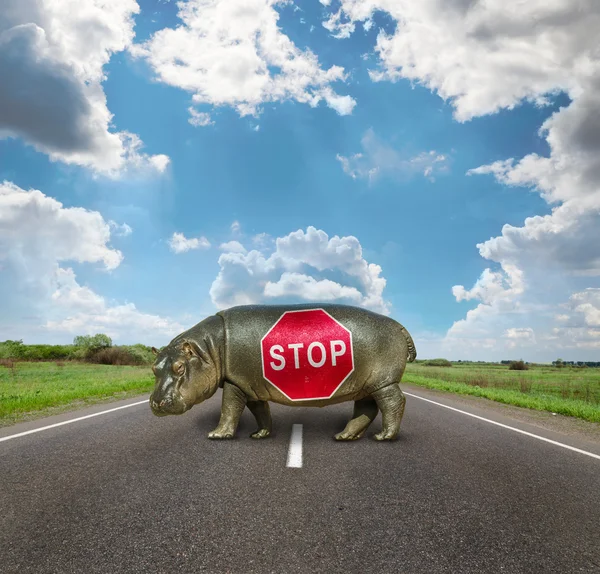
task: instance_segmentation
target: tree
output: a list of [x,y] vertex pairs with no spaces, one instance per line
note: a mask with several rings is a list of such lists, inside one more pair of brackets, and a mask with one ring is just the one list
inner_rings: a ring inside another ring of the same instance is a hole
[[25,355],[26,347],[23,343],[23,340],[7,340],[0,344],[1,347],[0,352],[0,358],[13,359],[22,359]]
[[75,346],[83,348],[89,351],[95,351],[104,348],[108,348],[112,346],[112,341],[110,337],[104,334],[97,334],[92,336],[88,335],[78,336],[75,337],[73,343]]

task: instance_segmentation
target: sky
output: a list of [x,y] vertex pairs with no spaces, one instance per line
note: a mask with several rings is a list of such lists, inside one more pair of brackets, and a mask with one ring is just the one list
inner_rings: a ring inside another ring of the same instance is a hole
[[4,0],[0,22],[0,340],[23,339],[25,343],[70,343],[76,335],[106,333],[118,344],[162,345],[215,311],[239,304],[321,302],[357,305],[395,318],[413,334],[419,358],[445,357],[454,360],[597,360],[600,356],[600,48],[600,4],[595,0],[306,0],[302,2],[262,0]]

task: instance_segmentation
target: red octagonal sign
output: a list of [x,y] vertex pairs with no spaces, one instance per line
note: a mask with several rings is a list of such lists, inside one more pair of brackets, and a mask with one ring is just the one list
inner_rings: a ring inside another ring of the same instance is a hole
[[264,378],[272,384],[290,400],[297,401],[330,398],[353,371],[354,367],[351,332],[322,309],[312,309],[285,312],[261,340],[261,353]]

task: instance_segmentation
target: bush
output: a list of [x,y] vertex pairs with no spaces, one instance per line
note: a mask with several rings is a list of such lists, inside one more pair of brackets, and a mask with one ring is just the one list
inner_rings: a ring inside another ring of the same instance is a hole
[[0,359],[21,359],[26,347],[21,340],[6,340],[0,344]]
[[145,359],[138,350],[131,351],[128,347],[108,347],[96,351],[88,355],[86,360],[91,363],[109,365],[125,365],[136,366],[148,364]]
[[528,370],[529,366],[522,360],[518,360],[520,361],[512,361],[509,367],[509,370]]
[[451,367],[452,363],[448,360],[443,358],[435,358],[437,359],[428,360],[423,362],[423,365],[427,366],[446,367]]
[[0,343],[0,359],[5,359],[27,361],[47,361],[71,359],[76,348],[71,345],[25,345],[21,340],[17,341],[8,340]]
[[141,344],[137,344],[129,346],[123,346],[122,348],[126,349],[130,354],[138,360],[140,365],[150,365],[155,361],[155,356],[151,348]]
[[87,360],[89,359],[99,351],[103,349],[107,349],[112,347],[112,342],[111,338],[104,334],[98,334],[91,336],[92,335],[78,336],[74,338],[73,344],[79,351],[78,356]]

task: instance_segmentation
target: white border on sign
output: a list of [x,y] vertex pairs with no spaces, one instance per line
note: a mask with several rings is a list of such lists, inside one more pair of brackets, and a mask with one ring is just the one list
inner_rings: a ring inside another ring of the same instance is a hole
[[[261,360],[261,366],[263,378],[289,400],[295,402],[318,400],[322,400],[331,398],[354,371],[355,371],[352,332],[330,314],[322,308],[315,308],[313,309],[304,309],[285,311],[263,337],[260,342]],[[263,352],[263,341],[283,318],[286,314],[295,313],[309,312],[312,311],[321,311],[334,321],[341,327],[348,332],[350,339],[350,348],[352,368],[344,378],[329,396],[321,397],[315,397],[298,399],[294,399],[290,397],[283,391],[267,378],[265,371],[265,358]]]

